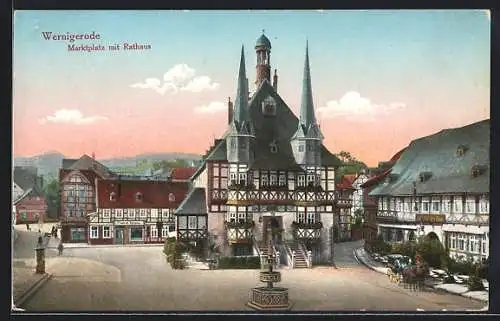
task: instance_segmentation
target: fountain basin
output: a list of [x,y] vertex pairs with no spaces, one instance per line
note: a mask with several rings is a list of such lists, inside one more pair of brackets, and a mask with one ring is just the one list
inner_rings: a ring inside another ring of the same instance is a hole
[[251,298],[249,302],[248,301],[248,306],[254,309],[259,310],[267,310],[271,311],[276,310],[289,310],[291,306],[288,299],[288,288],[276,287],[271,288],[265,287],[257,287],[252,289]]
[[273,283],[282,281],[281,280],[281,274],[280,272],[272,271],[273,272],[267,271],[264,271],[260,272],[260,281],[265,283],[269,282],[273,282]]

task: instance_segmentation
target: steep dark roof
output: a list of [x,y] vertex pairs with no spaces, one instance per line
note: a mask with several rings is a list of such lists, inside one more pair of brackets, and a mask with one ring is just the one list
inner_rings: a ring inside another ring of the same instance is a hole
[[68,159],[64,158],[62,161],[62,168],[66,169],[71,167],[72,165],[78,161],[78,159]]
[[175,215],[191,215],[196,214],[201,215],[207,215],[206,203],[205,188],[193,188],[188,194],[184,200],[175,211]]
[[36,184],[37,178],[37,172],[36,168],[32,167],[21,167],[15,166],[17,167],[14,167],[13,179],[16,184],[22,189],[26,191],[31,188]]
[[114,173],[105,166],[89,156],[85,154],[79,159],[70,166],[69,169],[88,170],[92,170],[96,172],[97,174],[103,178],[108,178],[106,177],[114,176]]
[[[290,139],[295,133],[298,127],[298,120],[291,110],[276,92],[266,79],[252,97],[249,103],[250,115],[256,134],[254,153],[254,162],[251,168],[288,169],[299,169],[295,161],[290,143]],[[228,133],[225,133],[222,138],[215,146],[211,152],[207,155],[206,160],[226,160],[226,146],[225,139]],[[277,104],[275,116],[264,116],[261,110],[261,105],[264,99],[269,96],[273,97]],[[337,157],[328,151],[323,144],[321,153],[322,159],[322,164],[329,166],[339,166],[341,163]],[[271,153],[270,144],[275,141],[278,149],[278,153]]]
[[[412,141],[391,170],[390,181],[376,187],[370,194],[371,196],[390,195],[411,195],[413,191],[413,183],[416,182],[417,194],[452,193],[489,193],[489,178],[490,162],[489,158],[490,138],[490,119],[463,127],[443,130],[435,134]],[[475,165],[483,166],[485,171],[476,177],[471,174]],[[459,146],[465,146],[466,150],[463,155],[458,155]],[[418,180],[421,177],[427,178],[422,181]]]

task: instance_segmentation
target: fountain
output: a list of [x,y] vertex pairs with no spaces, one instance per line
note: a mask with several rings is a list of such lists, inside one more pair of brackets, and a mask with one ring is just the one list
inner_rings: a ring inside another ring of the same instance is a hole
[[247,304],[250,307],[256,310],[263,311],[280,311],[289,310],[291,306],[288,297],[288,289],[281,287],[274,287],[273,283],[277,283],[281,281],[281,273],[277,271],[273,271],[273,264],[277,261],[273,253],[273,240],[271,222],[269,222],[267,230],[269,242],[268,259],[267,258],[268,266],[267,271],[260,271],[260,282],[267,283],[267,286],[258,287],[252,288],[251,298]]

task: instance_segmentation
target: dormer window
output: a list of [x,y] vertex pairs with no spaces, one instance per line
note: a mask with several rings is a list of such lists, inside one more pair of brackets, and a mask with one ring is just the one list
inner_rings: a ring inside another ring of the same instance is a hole
[[170,203],[171,202],[175,202],[175,195],[173,193],[169,193],[168,198]]
[[428,180],[429,180],[432,175],[432,173],[427,171],[425,172],[421,172],[419,175],[419,180],[420,182],[424,182]]
[[137,192],[135,196],[136,201],[142,201],[143,199],[143,195],[139,192]]
[[391,182],[395,182],[399,176],[398,174],[394,173],[390,173],[388,176],[388,181]]
[[298,147],[299,152],[304,152],[305,148],[306,147],[302,144],[301,143]]
[[269,95],[262,103],[262,111],[263,115],[270,116],[275,116],[276,114],[276,104],[275,100],[271,97]]
[[116,201],[116,194],[115,192],[111,192],[109,197],[110,201]]
[[456,152],[456,156],[459,157],[464,156],[468,149],[468,147],[464,145],[459,145]]
[[471,173],[472,177],[476,178],[477,177],[485,173],[487,168],[485,167],[487,166],[475,165],[471,167]]
[[273,141],[270,145],[270,149],[271,153],[275,154],[276,153],[278,152],[278,148],[276,143],[274,142]]

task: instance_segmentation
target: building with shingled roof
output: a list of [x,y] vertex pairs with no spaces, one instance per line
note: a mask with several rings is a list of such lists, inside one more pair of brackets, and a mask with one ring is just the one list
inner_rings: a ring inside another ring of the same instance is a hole
[[37,167],[16,166],[13,171],[12,194],[14,224],[30,224],[43,222],[47,211],[47,205],[44,193],[43,192],[43,177],[38,175]]
[[116,174],[90,156],[84,155],[78,159],[62,159],[62,167],[59,172],[59,181],[61,192],[60,222],[61,226],[61,237],[63,242],[82,243],[87,243],[89,234],[88,227],[88,214],[96,211],[96,179],[114,178]]
[[488,119],[462,127],[443,130],[435,134],[414,140],[401,154],[393,167],[384,173],[384,177],[368,195],[377,198],[377,214],[378,232],[387,241],[395,242],[416,240],[420,236],[428,236],[439,240],[449,251],[451,257],[471,258],[476,260],[489,257],[489,243],[490,161],[489,157],[490,139],[490,120]]
[[[333,244],[338,226],[339,209],[349,205],[352,200],[339,198],[335,186],[335,173],[341,161],[323,145],[323,138],[314,110],[308,45],[306,44],[301,104],[298,118],[278,94],[278,77],[276,69],[271,84],[271,43],[265,35],[261,35],[254,46],[257,58],[255,91],[250,95],[243,47],[241,52],[235,101],[228,100],[228,120],[227,129],[220,139],[216,139],[203,158],[203,163],[192,176],[193,189],[176,213],[178,237],[181,241],[190,242],[206,247],[209,239],[217,243],[223,255],[259,255],[267,253],[269,241],[275,254],[280,256],[281,263],[299,267],[293,260],[320,263],[332,262]],[[268,236],[268,229],[272,230],[274,236],[271,241]]]

